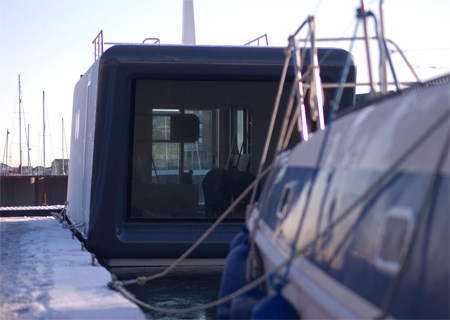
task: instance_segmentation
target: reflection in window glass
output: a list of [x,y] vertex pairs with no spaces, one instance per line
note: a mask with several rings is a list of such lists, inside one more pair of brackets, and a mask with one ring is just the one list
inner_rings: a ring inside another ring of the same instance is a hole
[[155,140],[170,140],[170,117],[168,116],[153,116],[152,121],[153,121],[152,126],[152,139]]
[[178,183],[178,175],[180,164],[180,143],[152,143],[152,157],[153,162],[152,183]]
[[[141,218],[146,219],[159,218],[163,219],[172,218],[205,218],[205,198],[202,186],[203,180],[207,173],[216,167],[218,154],[218,142],[219,129],[217,120],[220,109],[186,109],[180,112],[196,115],[199,119],[199,129],[200,135],[197,141],[190,143],[180,143],[171,141],[170,132],[170,109],[157,109],[151,113],[135,114],[135,137],[133,147],[133,164],[132,173],[133,179],[131,201],[131,218]],[[176,113],[180,109],[172,109]],[[145,133],[151,131],[151,136]]]
[[[133,153],[131,172],[130,205],[129,218],[136,220],[157,219],[161,220],[174,219],[184,220],[214,218],[224,211],[231,203],[232,197],[236,197],[230,189],[228,172],[224,169],[234,165],[244,172],[249,167],[251,139],[249,137],[250,118],[248,109],[239,103],[222,104],[223,96],[207,93],[208,101],[205,105],[191,102],[203,98],[192,95],[192,90],[185,89],[191,86],[198,89],[206,84],[222,89],[226,86],[237,92],[247,92],[241,83],[237,84],[226,83],[182,82],[151,80],[137,80],[136,84],[132,143]],[[231,217],[244,217],[244,212],[236,210]],[[195,125],[189,124],[185,119],[194,119],[186,115],[195,115]],[[243,82],[255,90],[259,85]],[[240,95],[226,95],[238,101]],[[207,205],[211,203],[212,210],[207,211]]]

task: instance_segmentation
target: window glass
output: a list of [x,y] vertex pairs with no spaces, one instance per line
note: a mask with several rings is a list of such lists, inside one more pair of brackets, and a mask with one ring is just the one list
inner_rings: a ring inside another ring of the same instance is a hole
[[152,124],[152,139],[155,140],[170,140],[170,116],[160,116],[154,115],[152,119],[153,123]]
[[[217,168],[219,153],[220,129],[219,124],[220,108],[204,109],[189,108],[177,109],[152,109],[152,112],[136,113],[134,131],[131,206],[130,217],[134,219],[165,219],[208,218],[215,217],[227,208],[233,199],[230,191],[228,199],[220,199],[223,203],[213,210],[207,210],[207,205],[211,200],[210,190],[214,193],[213,198],[220,193],[217,189],[222,189],[228,181],[221,181],[222,177],[214,177],[214,181],[210,181],[214,174],[210,174],[205,180],[206,175],[216,169],[227,175],[224,169]],[[171,114],[177,113],[195,115],[199,121],[199,136],[196,142],[183,143],[171,141]],[[235,123],[229,125],[234,128],[234,136],[241,149],[246,151],[244,133],[244,110],[235,111],[235,117],[229,117]]]
[[[135,220],[147,220],[152,219],[171,220],[214,219],[226,210],[233,200],[237,198],[255,178],[252,174],[264,144],[265,135],[277,86],[277,82],[172,80],[143,79],[134,81],[132,137],[132,159],[130,171],[129,218]],[[245,198],[228,217],[233,218],[244,218],[246,205],[249,199]],[[260,130],[252,135],[254,123]],[[254,116],[251,112],[252,108],[259,111]],[[257,140],[252,141],[253,135]]]

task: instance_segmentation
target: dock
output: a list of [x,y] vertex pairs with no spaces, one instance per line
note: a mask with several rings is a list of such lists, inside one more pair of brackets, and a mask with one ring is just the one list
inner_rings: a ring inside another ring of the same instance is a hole
[[37,206],[0,206],[0,217],[20,217],[29,216],[27,217],[34,216],[51,216],[53,212],[61,213],[65,206],[63,205],[41,205]]
[[144,319],[149,318],[138,306],[124,298],[121,294],[108,288],[107,283],[111,281],[111,274],[94,259],[89,252],[83,250],[81,244],[77,239],[72,237],[72,231],[63,228],[59,221],[51,217],[0,217],[0,245],[1,251],[0,270],[0,319]]

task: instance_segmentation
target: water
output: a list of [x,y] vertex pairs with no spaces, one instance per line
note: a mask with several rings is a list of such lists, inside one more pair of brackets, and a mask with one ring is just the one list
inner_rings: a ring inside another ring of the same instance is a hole
[[[151,281],[142,286],[138,285],[132,285],[125,287],[139,299],[153,306],[161,308],[178,309],[196,307],[217,300],[220,282],[222,268],[211,268],[203,269],[177,270],[163,278]],[[216,319],[216,308],[205,310],[193,313],[171,314],[161,313],[145,310],[144,311],[148,316],[154,319]]]

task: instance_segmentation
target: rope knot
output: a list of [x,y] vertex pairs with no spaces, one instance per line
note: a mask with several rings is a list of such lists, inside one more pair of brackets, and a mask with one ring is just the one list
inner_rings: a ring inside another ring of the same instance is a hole
[[276,272],[272,272],[274,273],[271,273],[268,279],[268,282],[269,284],[274,290],[278,292],[289,282],[287,278],[283,276],[282,276]]
[[259,259],[259,257],[256,251],[257,250],[252,249],[249,253],[247,260],[246,276],[247,282],[250,282],[254,279],[258,278],[261,274],[261,265]]
[[146,277],[142,276],[141,277],[137,277],[135,283],[142,286],[143,284],[144,286],[147,281]]
[[122,282],[116,280],[114,281],[108,282],[107,284],[108,288],[112,290],[119,291],[119,287],[122,287]]

